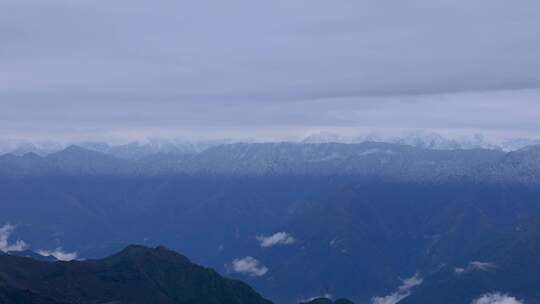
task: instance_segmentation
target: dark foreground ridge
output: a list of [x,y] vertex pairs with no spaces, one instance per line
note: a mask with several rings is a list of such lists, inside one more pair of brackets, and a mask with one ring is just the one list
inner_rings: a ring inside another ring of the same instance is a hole
[[132,245],[115,255],[98,260],[63,262],[48,262],[35,260],[30,258],[8,255],[0,255],[0,304],[70,304],[74,303],[87,304],[121,303],[140,304],[156,303],[168,304],[272,304],[246,284],[236,280],[226,279],[213,270],[191,263],[189,259],[164,247],[150,248]]

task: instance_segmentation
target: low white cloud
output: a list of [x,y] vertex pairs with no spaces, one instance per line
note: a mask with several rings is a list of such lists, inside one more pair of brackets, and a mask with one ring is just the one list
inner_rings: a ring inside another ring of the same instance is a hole
[[268,272],[268,268],[263,265],[256,259],[250,256],[246,256],[246,257],[233,260],[231,265],[232,271],[253,276],[263,276]]
[[403,283],[399,288],[400,291],[408,291],[414,287],[415,287],[422,284],[423,283],[423,279],[417,274],[413,275],[415,276],[402,280]]
[[7,252],[20,251],[24,250],[28,248],[28,246],[24,241],[20,240],[15,241],[15,243],[9,243],[9,239],[15,228],[15,226],[8,224],[6,224],[0,228],[0,251]]
[[474,261],[469,264],[469,268],[470,268],[473,270],[487,271],[495,268],[497,267],[493,264],[491,263],[476,261]]
[[339,239],[335,238],[333,239],[329,242],[330,247],[335,248],[337,248],[340,241]]
[[288,245],[293,244],[297,241],[294,237],[289,234],[285,232],[278,232],[274,234],[269,236],[267,236],[261,235],[256,238],[260,243],[260,247],[266,248],[278,245]]
[[296,302],[301,303],[307,303],[312,301],[316,299],[324,298],[332,300],[333,298],[333,296],[331,294],[327,293],[323,294],[325,295],[312,297],[305,299],[303,299]]
[[76,252],[66,252],[61,248],[57,248],[54,250],[38,250],[37,253],[44,256],[52,256],[61,261],[69,261],[74,260],[78,258],[78,253]]
[[455,269],[455,273],[458,274],[466,273],[474,271],[491,271],[496,269],[497,267],[496,265],[492,263],[476,261],[472,261],[465,267],[456,267]]
[[386,296],[372,298],[372,304],[395,304],[399,302],[410,295],[413,288],[417,286],[422,284],[423,282],[422,278],[417,274],[413,275],[415,276],[402,280],[402,285],[398,289],[398,290],[393,293]]
[[[10,237],[15,229],[16,227],[10,224],[6,224],[0,228],[0,251],[5,252],[11,252],[22,251],[28,249],[29,247],[24,241],[18,240],[13,243],[9,242]],[[53,250],[38,250],[37,253],[44,256],[52,256],[61,261],[69,261],[74,260],[78,258],[78,252],[66,252],[60,247]]]
[[473,304],[524,304],[524,302],[506,294],[502,294],[498,292],[493,292],[495,293],[491,293],[485,294],[471,302]]

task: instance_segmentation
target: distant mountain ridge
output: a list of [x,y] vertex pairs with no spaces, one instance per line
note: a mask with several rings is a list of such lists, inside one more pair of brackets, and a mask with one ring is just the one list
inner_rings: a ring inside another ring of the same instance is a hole
[[[261,143],[265,141],[249,140],[217,139],[213,140],[191,140],[176,138],[150,138],[143,140],[133,141],[125,143],[110,143],[103,141],[76,141],[68,143],[50,141],[37,141],[0,139],[0,155],[5,154],[23,155],[27,153],[33,153],[43,156],[60,151],[71,145],[75,145],[91,150],[111,155],[119,158],[133,160],[140,159],[150,156],[164,154],[196,154],[214,146],[236,143]],[[321,132],[312,134],[304,138],[290,143],[304,143],[321,144],[328,143],[359,144],[370,142],[388,143],[411,146],[419,148],[441,150],[453,150],[482,149],[499,150],[507,152],[519,150],[528,146],[540,145],[540,139],[517,138],[495,141],[490,141],[480,134],[459,138],[449,138],[434,132],[424,131],[409,131],[397,136],[391,136],[372,133],[361,136],[345,136],[330,132]],[[283,141],[271,141],[267,143],[277,143]]]
[[4,141],[0,140],[0,155],[7,154],[11,154],[19,156],[29,153],[33,153],[43,156],[58,152],[70,146],[76,146],[110,155],[123,159],[135,160],[158,154],[195,154],[201,152],[206,149],[217,145],[230,143],[230,140],[212,140],[190,141],[176,140],[154,139],[150,139],[142,141],[137,141],[120,144],[111,144],[106,142],[94,141],[73,142],[68,144],[50,141],[44,142],[34,143],[30,141]]
[[154,154],[141,158],[126,159],[72,145],[61,151],[44,156],[29,153],[19,156],[8,154],[0,156],[0,176],[92,175],[149,176],[186,174],[209,175],[255,175],[259,176],[287,174],[308,175],[353,175],[415,181],[431,181],[469,179],[467,180],[497,181],[536,182],[540,181],[540,146],[527,147],[517,151],[506,153],[497,150],[481,149],[453,150],[438,150],[414,147],[406,145],[370,142],[359,144],[342,144],[336,143],[314,144],[284,143],[244,143],[220,145],[208,148],[198,153],[176,153]]

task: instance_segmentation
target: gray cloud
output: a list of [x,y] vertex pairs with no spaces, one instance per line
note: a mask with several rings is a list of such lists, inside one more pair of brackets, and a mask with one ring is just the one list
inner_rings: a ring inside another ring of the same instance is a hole
[[[497,130],[510,125],[514,132],[527,132],[538,127],[538,120],[527,106],[540,98],[540,39],[540,14],[535,0],[525,0],[510,4],[502,0],[480,0],[473,3],[447,0],[383,1],[283,1],[257,2],[236,0],[219,3],[212,1],[180,1],[153,3],[126,0],[107,2],[54,0],[45,2],[36,0],[7,0],[0,5],[0,127],[10,136],[27,136],[37,131],[65,136],[70,132],[80,136],[135,133],[139,135],[185,132],[208,134],[218,130],[238,136],[249,125],[251,134],[283,136],[281,128],[298,133],[321,128],[436,128]],[[483,105],[503,102],[503,107],[480,109]]]

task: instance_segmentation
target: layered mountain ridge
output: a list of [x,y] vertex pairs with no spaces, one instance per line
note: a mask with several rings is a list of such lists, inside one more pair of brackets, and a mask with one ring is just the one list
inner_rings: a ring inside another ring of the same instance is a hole
[[265,144],[253,143],[232,144],[215,146],[198,153],[184,154],[156,154],[138,159],[123,159],[107,154],[75,146],[71,146],[59,152],[44,156],[29,153],[19,156],[8,154],[0,156],[0,176],[90,175],[150,176],[187,174],[206,175],[317,175],[321,176],[352,175],[386,178],[398,180],[421,181],[456,180],[460,179],[490,181],[538,182],[540,177],[537,173],[540,166],[540,150],[537,146],[529,147],[513,152],[506,153],[496,150],[479,149],[459,150],[435,150],[395,144],[367,142],[360,144],[343,144],[331,143],[321,144],[269,143]]

